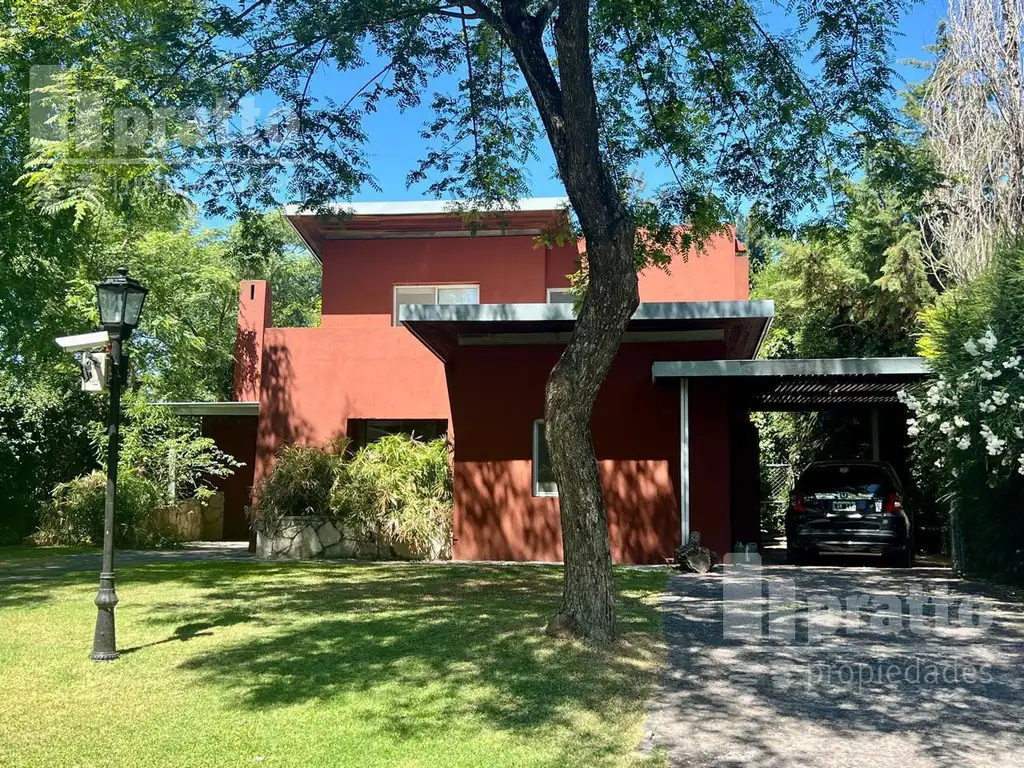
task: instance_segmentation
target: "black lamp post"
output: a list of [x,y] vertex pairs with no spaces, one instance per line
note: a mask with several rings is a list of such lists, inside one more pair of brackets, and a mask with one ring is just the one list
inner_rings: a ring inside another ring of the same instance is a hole
[[119,655],[116,649],[114,609],[118,602],[113,568],[114,520],[119,450],[119,431],[121,387],[128,358],[122,353],[122,346],[138,323],[147,290],[137,281],[129,277],[127,268],[121,268],[118,275],[108,277],[96,284],[101,324],[110,336],[111,373],[109,383],[110,400],[109,405],[106,497],[105,502],[103,551],[99,590],[95,601],[98,611],[93,648],[89,658],[98,661],[115,660]]

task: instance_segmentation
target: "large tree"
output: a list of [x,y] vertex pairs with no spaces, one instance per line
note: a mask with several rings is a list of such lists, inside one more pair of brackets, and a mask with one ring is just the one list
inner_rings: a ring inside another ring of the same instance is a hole
[[[552,625],[596,642],[615,637],[614,593],[606,515],[590,434],[591,408],[638,302],[637,269],[678,248],[685,252],[722,226],[728,209],[747,197],[761,197],[765,219],[781,226],[825,194],[833,177],[854,161],[861,146],[888,130],[889,45],[903,7],[903,0],[800,0],[764,14],[748,0],[293,0],[194,1],[186,4],[145,3],[134,9],[133,24],[147,12],[162,20],[152,31],[165,45],[139,65],[122,58],[103,62],[107,73],[124,64],[115,94],[172,127],[182,125],[181,106],[231,107],[247,94],[274,93],[279,109],[247,130],[216,130],[209,140],[191,140],[170,151],[205,161],[202,172],[185,177],[204,188],[213,209],[275,205],[283,196],[317,209],[374,182],[365,152],[362,117],[390,99],[401,109],[418,106],[429,92],[433,116],[420,132],[429,147],[409,178],[438,196],[460,198],[467,209],[505,209],[530,189],[526,167],[545,138],[586,244],[587,288],[572,337],[550,375],[546,392],[546,431],[559,490],[565,565],[564,597]],[[366,71],[366,83],[354,91],[322,93],[318,71]],[[65,146],[39,166],[40,177],[63,177],[62,164],[76,149]],[[654,161],[671,182],[656,190],[645,190],[638,169]],[[190,13],[203,20],[183,32],[181,18]],[[81,68],[79,85],[88,85],[91,72]]]
[[1024,36],[1024,2],[1020,0],[950,0],[948,14],[939,31],[934,68],[920,90],[919,117],[924,128],[927,145],[947,183],[935,188],[922,223],[932,269],[949,287],[968,282],[983,272],[998,245],[1024,228]]

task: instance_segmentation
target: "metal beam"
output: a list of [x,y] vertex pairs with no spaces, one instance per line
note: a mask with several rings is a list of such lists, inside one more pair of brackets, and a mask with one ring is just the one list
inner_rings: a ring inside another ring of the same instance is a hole
[[723,376],[758,377],[868,376],[889,375],[926,377],[931,374],[924,359],[919,357],[898,357],[894,358],[832,358],[810,359],[689,361],[673,361],[655,362],[652,369],[654,378],[704,377]]
[[190,416],[255,416],[259,414],[260,406],[259,402],[251,401],[238,402],[234,401],[206,402],[199,401],[187,402],[175,402],[162,401],[150,403],[151,405],[168,407],[175,415]]
[[680,508],[681,530],[681,544],[685,545],[689,541],[690,529],[690,445],[689,414],[689,380],[682,377],[679,381],[680,393]]

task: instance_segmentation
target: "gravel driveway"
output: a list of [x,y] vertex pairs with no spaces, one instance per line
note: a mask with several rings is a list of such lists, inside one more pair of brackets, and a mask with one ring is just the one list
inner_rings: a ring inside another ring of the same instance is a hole
[[948,570],[937,568],[896,569],[832,566],[798,568],[753,564],[705,576],[674,574],[663,603],[670,662],[649,714],[644,750],[663,749],[674,766],[755,766],[762,768],[806,766],[896,768],[987,766],[1024,766],[1024,608],[1017,593],[952,579]]

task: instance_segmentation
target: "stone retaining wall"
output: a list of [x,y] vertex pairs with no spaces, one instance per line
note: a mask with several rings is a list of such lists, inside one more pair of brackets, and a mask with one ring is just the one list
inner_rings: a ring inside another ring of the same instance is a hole
[[192,499],[155,509],[153,513],[153,525],[161,534],[180,541],[218,541],[223,539],[224,507],[224,494],[219,492],[204,500]]
[[450,559],[450,547],[439,543],[422,552],[403,547],[389,547],[381,538],[352,531],[339,522],[326,517],[284,517],[275,535],[267,535],[258,531],[256,553],[260,559],[287,559],[294,560],[317,559],[354,559],[377,560],[413,559]]

